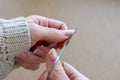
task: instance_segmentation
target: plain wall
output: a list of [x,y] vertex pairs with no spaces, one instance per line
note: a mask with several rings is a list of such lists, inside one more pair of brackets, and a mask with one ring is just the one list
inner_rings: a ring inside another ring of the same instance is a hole
[[[82,73],[84,74],[92,80],[119,80],[120,78],[120,27],[120,1],[118,0],[0,0],[0,17],[3,18],[10,19],[8,18],[13,18],[19,16],[24,16],[26,17],[30,15],[35,14],[52,18],[64,21],[68,26],[69,29],[74,29],[78,26],[78,31],[74,36],[70,44],[67,48],[62,58],[64,60],[68,62],[76,68]],[[15,70],[4,80],[37,80],[40,74],[45,68],[44,64],[39,70],[35,71],[31,71],[20,68],[16,70]]]

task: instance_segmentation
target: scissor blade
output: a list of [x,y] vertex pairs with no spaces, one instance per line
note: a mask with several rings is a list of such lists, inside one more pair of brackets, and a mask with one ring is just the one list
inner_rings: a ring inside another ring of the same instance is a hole
[[65,44],[67,46],[69,43],[72,37],[76,32],[78,29],[79,28],[76,28],[72,35],[69,37]]

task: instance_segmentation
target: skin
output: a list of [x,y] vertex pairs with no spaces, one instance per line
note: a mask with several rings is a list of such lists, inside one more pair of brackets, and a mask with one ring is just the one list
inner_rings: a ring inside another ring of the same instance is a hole
[[[29,28],[30,28],[30,32],[31,44],[32,51],[27,51],[22,53],[16,58],[16,62],[21,66],[27,69],[31,70],[35,70],[39,68],[40,64],[41,63],[45,62],[46,55],[52,47],[53,48],[59,48],[63,47],[60,45],[63,45],[65,40],[75,31],[73,30],[68,30],[66,24],[62,22],[57,20],[51,19],[44,17],[36,15],[31,15],[33,16],[29,16],[26,18],[26,22]],[[39,42],[40,44],[38,45],[37,43]],[[47,44],[46,45],[46,46],[43,45]]]
[[67,27],[66,24],[60,21],[51,19],[45,17],[34,15],[32,16],[30,16],[26,18],[26,20],[30,29],[32,43],[32,47],[37,41],[42,40],[44,40],[50,42],[61,42],[68,38],[72,33],[74,31],[68,30],[67,31]]
[[[49,80],[90,80],[82,74],[69,64],[67,62],[63,62],[59,61],[58,62],[55,67],[53,71],[50,76]],[[52,65],[52,64],[57,56],[57,53],[55,49],[51,49],[49,53],[47,55],[46,61],[46,65],[47,69],[42,73],[38,80],[46,80],[48,72],[47,71]]]
[[[64,43],[64,41],[75,31],[71,30],[67,30],[67,27],[63,22],[51,19],[48,18],[35,15],[25,18],[27,23],[29,28],[30,28],[31,46],[33,49],[33,51],[27,51],[22,53],[16,58],[16,62],[23,67],[30,70],[35,70],[39,68],[40,64],[41,63],[46,62],[46,65],[47,69],[43,72],[39,78],[39,80],[46,80],[48,72],[47,71],[51,66],[57,55],[56,50],[54,50],[62,47]],[[53,71],[50,76],[50,80],[90,80],[82,74],[77,71],[77,70],[67,63],[65,62],[58,61],[58,63],[55,67]],[[39,46],[35,44],[38,42],[42,43],[41,44]],[[43,43],[41,42],[45,41],[47,43]],[[47,46],[44,46],[44,44],[47,44]],[[54,49],[50,49],[52,48],[56,48]]]
[[21,66],[26,69],[32,70],[36,70],[40,67],[40,63],[46,62],[45,61],[46,56],[49,51],[49,49],[45,47],[39,47],[33,52],[35,53],[28,51],[27,51],[23,53],[22,53],[16,58],[16,62]]

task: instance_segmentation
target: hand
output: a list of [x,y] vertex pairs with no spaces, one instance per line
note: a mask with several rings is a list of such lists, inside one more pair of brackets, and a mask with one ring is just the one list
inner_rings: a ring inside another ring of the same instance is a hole
[[37,47],[37,48],[34,52],[28,51],[22,53],[16,58],[16,62],[21,66],[26,69],[32,70],[36,70],[40,67],[40,63],[41,63],[45,62],[46,56],[50,49],[46,47],[42,46],[41,46]]
[[[36,70],[39,66],[40,63],[45,61],[46,54],[48,53],[49,49],[54,48],[58,46],[60,47],[62,47],[57,44],[62,43],[63,45],[63,41],[67,39],[74,31],[75,30],[67,30],[67,26],[63,22],[55,20],[40,16],[34,15],[32,16],[30,16],[26,18],[27,23],[30,29],[30,33],[32,42],[30,43],[32,44],[31,48],[33,52],[35,50],[34,54],[32,54],[34,53],[29,51],[24,52],[17,57],[16,62],[20,64],[23,67],[27,69]],[[40,46],[43,45],[46,44],[48,45],[46,47]],[[36,53],[36,49],[38,50]],[[37,65],[34,65],[35,64]]]
[[32,46],[36,44],[36,42],[38,42],[40,40],[44,40],[50,42],[61,42],[67,39],[74,31],[75,30],[67,30],[67,28],[66,24],[60,21],[51,19],[45,17],[34,15],[32,16],[30,16],[26,18],[26,20],[30,29],[31,36],[32,44],[31,42]]
[[[74,68],[72,66],[65,62],[58,61],[58,62],[55,67],[53,71],[50,76],[49,80],[89,80],[89,79],[79,72]],[[56,49],[53,49],[48,53],[46,62],[47,70],[44,72],[42,74],[39,79],[40,80],[46,80],[48,72],[47,73],[48,68],[49,70],[50,68],[52,65],[52,64],[57,56],[57,54],[55,50]]]

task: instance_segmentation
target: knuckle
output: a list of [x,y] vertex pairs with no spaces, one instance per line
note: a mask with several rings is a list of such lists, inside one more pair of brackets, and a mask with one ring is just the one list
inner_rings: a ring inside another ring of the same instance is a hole
[[66,24],[62,21],[60,21],[62,26],[63,25]]
[[54,72],[57,73],[61,73],[63,70],[62,66],[60,64],[56,65],[56,67],[54,68]]
[[64,33],[63,31],[59,30],[54,30],[54,34],[57,35],[56,38],[57,41],[59,41],[59,39],[63,37]]
[[75,78],[79,78],[79,76],[77,76],[73,73],[70,74],[70,79],[73,80],[78,80]]
[[63,24],[61,27],[61,29],[66,30],[68,29],[66,24]]
[[60,29],[67,29],[67,27],[66,23],[61,21]]

